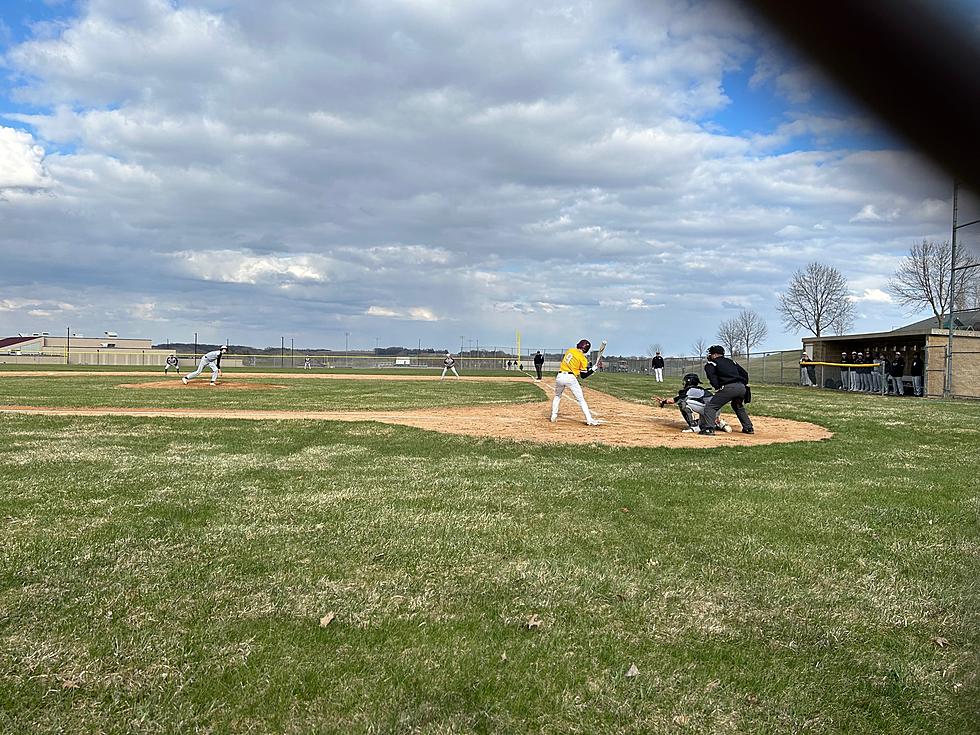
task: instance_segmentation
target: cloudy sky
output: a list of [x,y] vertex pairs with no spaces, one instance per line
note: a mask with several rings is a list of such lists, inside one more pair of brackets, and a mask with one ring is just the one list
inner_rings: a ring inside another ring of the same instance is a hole
[[[916,319],[889,300],[884,285],[910,244],[923,238],[948,239],[952,183],[833,90],[764,28],[729,3],[691,0],[471,0],[363,0],[4,0],[0,7],[0,335],[47,330],[171,339],[274,345],[283,336],[305,346],[362,347],[397,344],[442,347],[509,345],[520,328],[526,346],[559,348],[585,337],[609,340],[613,354],[642,354],[657,341],[671,354],[687,353],[698,336],[713,340],[719,322],[749,307],[768,319],[771,349],[798,346],[800,337],[782,329],[774,300],[794,271],[815,259],[838,267],[849,280],[862,332],[887,329]],[[973,25],[980,16],[979,0],[970,4]]]

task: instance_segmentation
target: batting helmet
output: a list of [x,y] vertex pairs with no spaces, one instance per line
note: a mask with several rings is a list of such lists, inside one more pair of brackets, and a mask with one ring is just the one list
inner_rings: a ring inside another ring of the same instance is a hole
[[583,352],[587,352],[591,350],[591,342],[586,339],[582,339],[577,343],[576,347]]
[[724,356],[725,350],[723,346],[719,345],[711,345],[707,350],[707,355],[715,354],[719,355]]
[[694,386],[700,384],[700,379],[698,375],[693,373],[688,373],[683,376],[683,383],[685,387]]
[[221,345],[219,349],[220,349],[221,352],[226,352],[228,348],[227,347],[226,345]]

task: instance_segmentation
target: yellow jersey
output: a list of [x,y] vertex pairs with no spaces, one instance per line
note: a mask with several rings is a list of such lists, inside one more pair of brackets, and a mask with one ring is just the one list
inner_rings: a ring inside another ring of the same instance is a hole
[[588,360],[584,353],[577,348],[573,347],[566,351],[560,364],[560,368],[559,372],[570,373],[577,377],[580,375],[581,371],[586,370],[588,366]]

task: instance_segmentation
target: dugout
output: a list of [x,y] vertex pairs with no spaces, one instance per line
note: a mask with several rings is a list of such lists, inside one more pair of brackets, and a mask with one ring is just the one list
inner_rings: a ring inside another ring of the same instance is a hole
[[[911,387],[911,377],[908,373],[911,357],[917,352],[924,359],[923,392],[926,397],[940,397],[944,394],[947,368],[946,355],[949,333],[946,327],[950,320],[947,316],[941,328],[935,318],[928,318],[887,332],[811,337],[803,338],[804,348],[815,362],[839,362],[842,352],[859,352],[876,355],[882,352],[889,360],[898,350],[906,360],[905,384]],[[951,394],[956,397],[980,398],[980,309],[956,311],[952,316],[953,333],[952,376]],[[826,387],[829,381],[839,386],[840,368],[819,365],[824,375],[817,371],[818,385]]]

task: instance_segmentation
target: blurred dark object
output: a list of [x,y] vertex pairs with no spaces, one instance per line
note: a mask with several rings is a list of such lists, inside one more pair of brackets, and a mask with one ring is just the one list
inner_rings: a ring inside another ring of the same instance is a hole
[[980,40],[975,29],[977,21],[956,10],[956,4],[915,0],[846,0],[835,2],[817,2],[813,0],[742,0],[743,4],[756,9],[779,29],[796,47],[813,58],[823,70],[845,90],[853,95],[921,152],[930,157],[956,179],[975,191],[980,190]]

